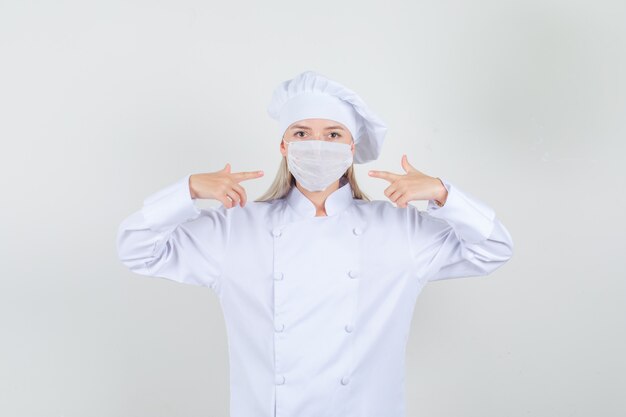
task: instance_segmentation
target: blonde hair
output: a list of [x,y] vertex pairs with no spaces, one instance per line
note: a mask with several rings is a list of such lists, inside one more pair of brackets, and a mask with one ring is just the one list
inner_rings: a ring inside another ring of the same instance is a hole
[[[275,178],[269,189],[260,197],[253,201],[258,202],[264,202],[285,197],[292,187],[296,186],[296,180],[289,170],[286,157],[284,155]],[[357,183],[354,170],[354,164],[352,164],[342,176],[341,178],[347,178],[352,190],[353,198],[368,201],[372,201],[360,188]]]

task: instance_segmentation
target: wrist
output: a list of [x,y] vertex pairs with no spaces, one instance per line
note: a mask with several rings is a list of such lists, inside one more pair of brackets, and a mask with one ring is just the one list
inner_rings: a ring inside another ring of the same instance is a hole
[[439,189],[435,197],[434,198],[435,203],[439,206],[441,207],[446,204],[445,203],[447,199],[448,193],[448,191],[443,182],[439,177],[436,177],[436,179],[440,188]]
[[189,178],[188,187],[189,185],[189,192],[190,196],[192,199],[196,199],[197,197],[197,195],[194,188],[194,175],[190,175]]

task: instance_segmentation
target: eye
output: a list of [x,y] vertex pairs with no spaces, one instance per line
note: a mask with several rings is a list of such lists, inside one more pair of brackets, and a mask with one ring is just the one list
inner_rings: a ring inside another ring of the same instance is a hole
[[[297,131],[293,134],[296,136],[298,136],[299,133],[306,133],[303,131]],[[300,137],[302,137],[301,135]]]
[[334,134],[339,135],[335,137],[333,138],[339,137],[343,136],[342,135],[336,132],[332,132],[331,135]]

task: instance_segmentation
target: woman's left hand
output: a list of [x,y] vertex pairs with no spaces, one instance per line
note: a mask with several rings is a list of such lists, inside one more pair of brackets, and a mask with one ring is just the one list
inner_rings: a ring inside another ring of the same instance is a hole
[[447,198],[448,192],[443,183],[439,178],[426,175],[409,164],[407,157],[403,155],[401,163],[407,174],[397,174],[386,171],[378,171],[372,170],[368,172],[370,176],[387,180],[392,184],[384,190],[384,194],[399,207],[406,208],[409,201],[416,200],[435,200],[439,206],[443,206]]

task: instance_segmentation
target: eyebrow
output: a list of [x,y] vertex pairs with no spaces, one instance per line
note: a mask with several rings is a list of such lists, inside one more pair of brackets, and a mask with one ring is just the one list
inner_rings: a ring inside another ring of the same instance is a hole
[[[311,130],[309,127],[301,125],[295,125],[290,128],[291,129],[298,129]],[[345,130],[342,126],[338,126],[338,125],[336,126],[330,126],[325,128],[325,130],[337,129],[341,130]]]

